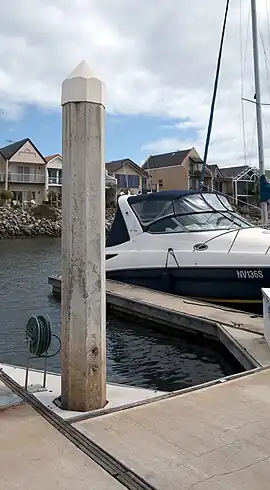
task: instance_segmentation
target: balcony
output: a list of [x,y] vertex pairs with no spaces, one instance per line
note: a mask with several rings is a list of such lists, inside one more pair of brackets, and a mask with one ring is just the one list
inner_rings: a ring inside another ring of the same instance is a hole
[[48,181],[49,185],[62,185],[62,177],[58,176],[50,177],[49,175]]
[[[41,174],[32,174],[12,173],[8,173],[8,182],[14,183],[39,184],[44,184],[45,182],[45,175]],[[4,180],[2,181],[5,181],[5,177],[4,175]]]

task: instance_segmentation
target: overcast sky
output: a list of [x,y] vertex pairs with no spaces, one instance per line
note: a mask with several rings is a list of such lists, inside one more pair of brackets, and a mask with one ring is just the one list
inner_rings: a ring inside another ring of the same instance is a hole
[[[61,81],[85,58],[94,70],[105,81],[107,94],[107,111],[121,122],[121,117],[141,116],[135,126],[130,125],[130,130],[135,134],[146,119],[159,127],[159,132],[148,124],[148,131],[136,139],[136,148],[129,149],[141,162],[150,153],[170,151],[194,146],[202,155],[210,107],[214,76],[226,0],[9,0],[0,4],[1,31],[0,38],[0,103],[2,123],[12,127],[17,136],[16,126],[29,116],[29,108],[47,109],[59,116]],[[252,45],[250,25],[250,0],[231,0],[218,97],[208,162],[228,165],[244,163],[243,127],[241,109],[241,38],[243,43],[244,87],[244,96],[252,99],[254,95]],[[262,87],[264,103],[270,103],[270,33],[267,15],[267,0],[258,0],[260,38]],[[257,165],[255,122],[255,104],[245,103],[245,126],[247,138],[247,164]],[[264,108],[264,122],[266,166],[270,168],[270,106]],[[242,28],[240,21],[240,4],[242,4]],[[121,145],[120,131],[117,132],[118,145]]]

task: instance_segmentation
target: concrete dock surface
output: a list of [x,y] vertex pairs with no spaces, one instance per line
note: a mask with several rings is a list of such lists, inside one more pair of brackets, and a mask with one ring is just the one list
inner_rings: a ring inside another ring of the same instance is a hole
[[[56,429],[44,419],[29,405],[16,403],[12,406],[0,407],[0,445],[1,449],[0,468],[0,490],[76,490],[120,490],[125,488],[81,451]],[[0,391],[8,398],[7,388],[0,383]]]
[[73,424],[82,432],[151,484],[158,490],[194,490],[269,490],[270,486],[270,368],[210,387],[181,395],[165,400],[80,422]]
[[[173,396],[144,405],[69,424],[77,434],[83,434],[91,444],[95,444],[131,472],[145,481],[146,485],[135,485],[134,489],[171,490],[255,490],[269,490],[270,470],[270,367],[211,386]],[[44,406],[44,416],[26,402],[20,402],[20,397],[1,384],[0,415],[0,444],[1,450],[0,469],[0,490],[22,489],[27,490],[63,489],[92,490],[133,488],[116,480],[116,475],[111,476],[81,450],[58,429],[43,417],[51,412]]]

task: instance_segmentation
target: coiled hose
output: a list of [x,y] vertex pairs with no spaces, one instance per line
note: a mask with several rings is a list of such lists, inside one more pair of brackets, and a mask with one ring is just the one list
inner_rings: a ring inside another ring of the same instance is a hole
[[[53,357],[59,353],[61,348],[61,341],[59,337],[51,332],[51,323],[50,319],[48,315],[42,316],[38,316],[32,315],[29,319],[26,326],[26,340],[28,344],[28,348],[30,353],[34,356],[39,357]],[[47,354],[52,342],[52,337],[56,337],[59,342],[59,347],[57,351],[53,354],[49,356]]]

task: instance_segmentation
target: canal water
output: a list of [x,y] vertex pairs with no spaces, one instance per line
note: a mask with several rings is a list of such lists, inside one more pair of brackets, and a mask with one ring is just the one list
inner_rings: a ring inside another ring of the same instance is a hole
[[[217,348],[216,344],[202,345],[195,345],[178,337],[172,338],[157,332],[150,327],[139,325],[129,319],[108,318],[107,325],[107,378],[109,382],[132,385],[166,391],[180,389],[238,372],[242,369],[232,357]],[[0,240],[0,362],[10,363],[25,366],[26,356],[24,338],[25,324],[30,315],[48,314],[52,321],[54,333],[60,334],[60,303],[52,297],[50,288],[47,284],[48,275],[60,273],[60,239],[42,238],[33,239]],[[60,358],[57,356],[49,359],[49,371],[60,372]],[[37,368],[43,366],[40,359],[32,365]]]

